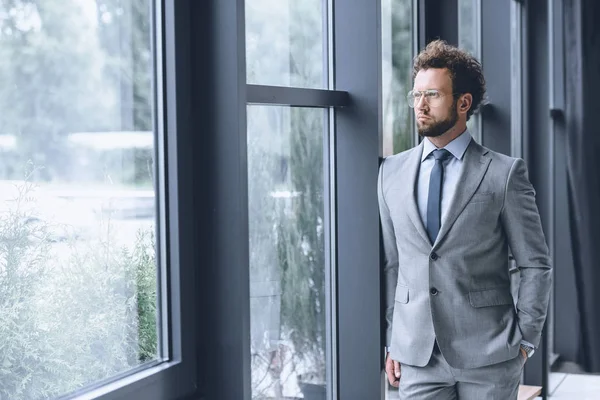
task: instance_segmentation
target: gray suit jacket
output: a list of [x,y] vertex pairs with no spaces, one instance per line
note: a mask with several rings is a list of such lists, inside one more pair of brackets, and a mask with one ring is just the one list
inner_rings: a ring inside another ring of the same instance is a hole
[[[488,150],[472,140],[465,153],[458,187],[445,216],[435,243],[431,243],[418,211],[415,189],[424,144],[385,159],[379,169],[378,192],[385,260],[384,269],[387,329],[387,345],[391,347],[391,357],[399,362],[416,366],[428,364],[436,338],[442,353],[450,365],[456,368],[474,368],[497,363],[516,357],[522,339],[538,346],[547,311],[551,282],[551,265],[532,186],[528,179],[526,165],[522,159],[516,159]],[[508,257],[509,247],[521,273],[518,301],[515,306],[511,292]]]

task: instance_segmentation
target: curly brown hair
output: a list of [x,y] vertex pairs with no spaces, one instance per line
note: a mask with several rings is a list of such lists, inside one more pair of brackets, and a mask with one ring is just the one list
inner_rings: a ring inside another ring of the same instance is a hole
[[442,40],[435,40],[431,42],[415,57],[413,65],[413,81],[419,71],[433,68],[448,69],[452,80],[453,92],[456,99],[460,94],[469,93],[473,96],[471,107],[467,113],[467,120],[469,120],[472,114],[479,108],[485,95],[486,89],[485,79],[483,75],[481,63],[469,53],[449,44]]

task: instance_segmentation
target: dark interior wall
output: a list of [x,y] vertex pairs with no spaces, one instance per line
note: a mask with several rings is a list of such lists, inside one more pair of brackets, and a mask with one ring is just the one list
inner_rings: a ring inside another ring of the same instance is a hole
[[563,25],[562,1],[554,0],[554,9],[549,11],[547,0],[531,0],[527,5],[527,51],[526,56],[529,74],[526,80],[528,96],[526,107],[528,111],[526,132],[528,145],[524,156],[528,162],[530,177],[537,191],[537,201],[546,233],[548,243],[551,247],[554,266],[554,294],[547,325],[552,352],[569,361],[575,361],[579,344],[579,318],[569,222],[566,159],[566,136],[564,120],[564,82]]
[[553,25],[554,40],[553,63],[554,69],[552,86],[553,98],[554,151],[554,208],[554,270],[553,339],[554,353],[560,356],[561,360],[576,362],[580,339],[579,335],[580,317],[577,305],[577,297],[573,259],[573,251],[571,242],[572,234],[569,222],[568,188],[567,177],[567,135],[565,121],[565,73],[564,12],[562,0],[554,0]]
[[600,138],[598,134],[598,92],[600,88],[600,76],[598,72],[600,68],[600,32],[597,21],[600,14],[600,2],[586,0],[565,1],[565,77],[567,144],[567,160],[569,183],[573,190],[570,198],[574,207],[571,211],[572,223],[573,250],[578,302],[580,312],[581,350],[578,355],[578,362],[589,372],[600,372],[600,315],[597,310],[600,299],[600,293],[597,288],[600,283],[600,274],[596,253],[600,236],[598,229],[600,222],[600,181],[599,177],[600,163],[597,155],[600,151]]
[[528,50],[526,55],[530,73],[526,80],[528,92],[527,103],[528,114],[526,132],[528,139],[528,147],[523,155],[529,166],[529,177],[537,191],[538,203],[543,223],[548,222],[550,211],[547,206],[551,194],[548,190],[549,172],[548,168],[551,164],[549,148],[550,116],[549,104],[548,43],[548,31],[547,24],[548,12],[545,0],[532,0],[528,5],[527,21],[528,31]]
[[[546,241],[552,254],[553,230],[553,187],[552,183],[553,159],[551,152],[553,147],[553,133],[550,116],[550,100],[548,4],[548,0],[531,0],[526,3],[526,44],[527,50],[524,56],[528,72],[524,79],[527,94],[524,101],[526,111],[524,132],[526,147],[523,153],[523,157],[527,163],[529,171],[529,177],[536,191],[536,199],[544,232],[546,237]],[[547,330],[544,330],[540,349],[541,357],[535,357],[527,363],[525,370],[525,383],[539,385],[547,389],[549,367],[548,360],[549,344]],[[546,327],[553,316],[549,315],[546,321]]]
[[556,131],[555,172],[555,205],[554,209],[555,227],[554,284],[554,352],[560,356],[560,360],[576,362],[577,352],[580,344],[579,335],[580,316],[577,305],[577,291],[575,281],[575,272],[573,262],[571,239],[572,233],[569,224],[568,195],[566,161],[566,133],[562,129]]

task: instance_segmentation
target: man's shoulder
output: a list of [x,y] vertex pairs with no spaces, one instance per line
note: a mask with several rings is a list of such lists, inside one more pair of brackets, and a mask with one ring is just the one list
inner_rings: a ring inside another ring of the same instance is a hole
[[485,147],[484,148],[492,157],[500,162],[507,164],[512,164],[517,158],[498,152],[492,150]]
[[506,168],[510,169],[518,158],[514,157],[498,152],[492,150],[484,146],[479,145],[483,150],[483,154],[491,158],[492,162],[491,165],[494,169],[499,167],[504,169]]
[[413,170],[413,166],[411,166],[412,161],[408,160],[415,160],[421,147],[417,146],[404,151],[384,158],[381,162],[379,173],[379,182],[384,185],[387,186],[386,182],[392,182],[405,179],[408,172]]
[[482,146],[481,147],[483,156],[492,161],[488,165],[486,176],[489,179],[496,181],[498,185],[505,185],[511,175],[512,171],[519,168],[520,166],[525,165],[524,161],[520,158],[509,156],[505,154],[491,150]]
[[419,145],[411,148],[403,151],[399,153],[385,157],[382,161],[382,165],[384,163],[386,164],[386,168],[391,167],[396,167],[400,166],[413,155],[414,152],[418,152],[421,149]]

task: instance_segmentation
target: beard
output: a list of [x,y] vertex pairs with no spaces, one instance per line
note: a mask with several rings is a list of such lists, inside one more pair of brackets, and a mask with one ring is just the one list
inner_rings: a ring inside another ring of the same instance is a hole
[[456,109],[457,101],[454,101],[449,110],[449,114],[447,118],[443,120],[439,121],[434,121],[428,125],[421,125],[417,124],[418,132],[420,136],[427,137],[437,137],[442,135],[450,129],[457,123],[458,119],[458,114]]

